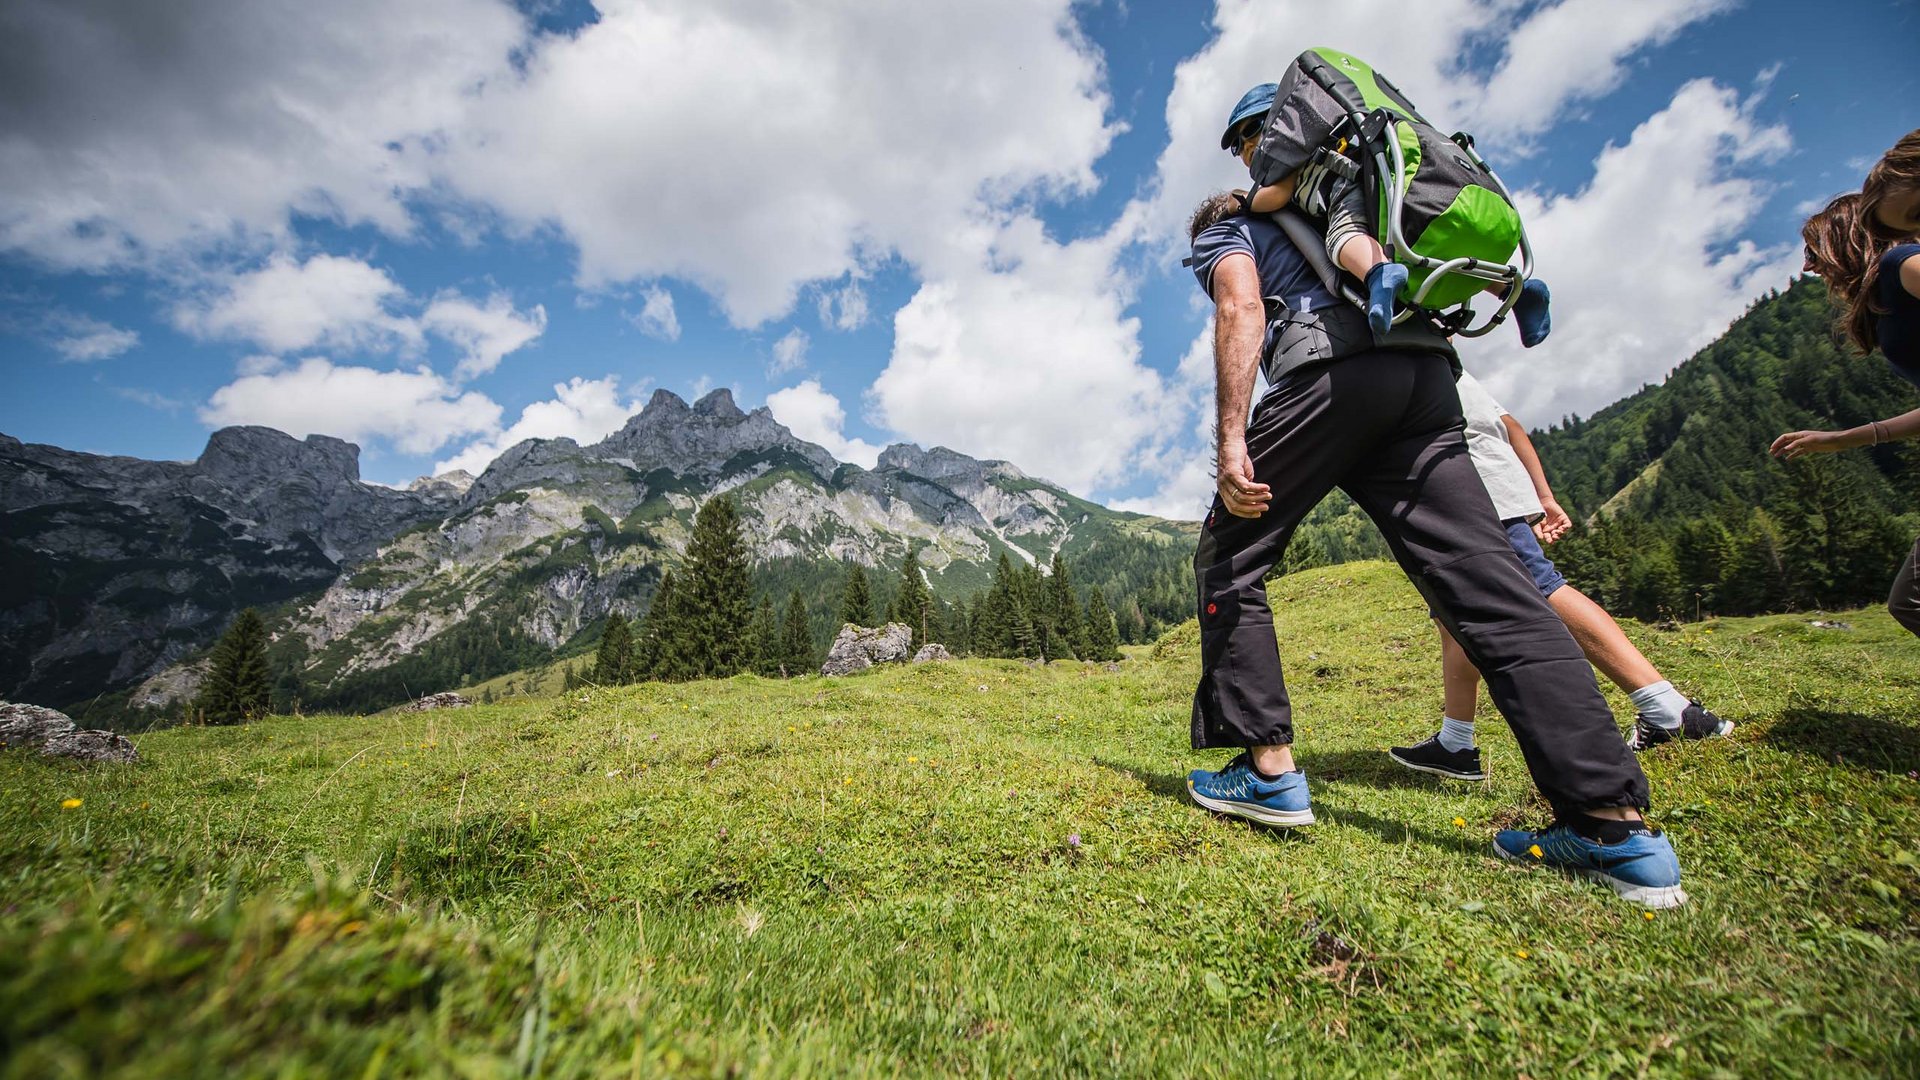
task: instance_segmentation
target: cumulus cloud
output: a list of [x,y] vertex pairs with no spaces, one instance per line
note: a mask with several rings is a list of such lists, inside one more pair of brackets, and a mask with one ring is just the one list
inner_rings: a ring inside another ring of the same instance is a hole
[[1785,285],[1800,266],[1797,246],[1762,248],[1733,239],[1757,217],[1771,192],[1767,184],[1741,175],[1738,167],[1777,158],[1791,146],[1786,129],[1761,123],[1733,90],[1699,79],[1680,88],[1667,107],[1638,126],[1624,145],[1610,145],[1597,157],[1591,182],[1572,194],[1517,193],[1537,255],[1537,272],[1553,289],[1553,332],[1546,344],[1524,351],[1507,327],[1461,347],[1463,359],[1510,410],[1529,424],[1546,425],[1571,412],[1589,412],[1664,376],[1670,369],[1715,338],[1764,288]]
[[119,356],[138,346],[141,336],[135,331],[123,328],[83,315],[63,313],[51,319],[49,343],[65,362],[90,363]]
[[844,434],[845,412],[838,398],[823,388],[817,379],[808,379],[797,385],[769,394],[766,403],[776,419],[801,439],[818,444],[838,459],[871,469],[876,466],[881,448]]
[[356,366],[337,366],[323,358],[308,358],[293,368],[241,377],[216,391],[197,413],[208,426],[264,425],[301,437],[318,432],[358,442],[378,440],[411,454],[430,453],[458,437],[498,430],[502,408],[479,392],[462,393],[449,381],[429,371],[386,371]]
[[19,251],[63,268],[101,269],[153,260],[174,251],[284,236],[294,212],[406,233],[411,224],[404,198],[431,182],[424,148],[463,114],[471,88],[510,69],[511,51],[525,40],[526,22],[499,0],[337,0],[327,3],[230,3],[223,0],[15,0],[0,8],[0,196],[0,250]]
[[879,421],[924,445],[941,444],[978,456],[1004,457],[1078,492],[1113,490],[1129,479],[1136,453],[1163,425],[1168,415],[1160,375],[1141,363],[1137,320],[1124,314],[1131,282],[1117,264],[1117,242],[1108,236],[1060,244],[1045,236],[1038,221],[1025,217],[992,231],[983,250],[931,277],[895,316],[895,344],[888,366],[875,381],[870,395]]
[[822,289],[817,298],[818,316],[821,323],[834,329],[849,331],[864,326],[869,317],[869,305],[867,296],[860,282],[856,280],[839,289]]
[[435,464],[435,474],[458,469],[479,476],[500,453],[529,438],[569,438],[583,445],[597,442],[622,426],[630,415],[640,410],[642,403],[633,397],[622,401],[617,375],[594,380],[577,377],[554,386],[555,398],[527,405],[513,425],[472,442],[456,454]]
[[[1174,427],[1144,457],[1142,473],[1158,484],[1150,494],[1112,500],[1108,504],[1114,509],[1183,520],[1197,520],[1204,516],[1216,490],[1213,455],[1215,411],[1214,390],[1213,328],[1211,318],[1182,355],[1169,389],[1170,408],[1175,410]],[[1258,401],[1261,387],[1257,385],[1253,400]]]
[[809,344],[809,337],[805,332],[796,328],[790,331],[776,342],[772,348],[772,358],[768,366],[768,375],[774,377],[796,370],[804,365]]
[[[1091,167],[1112,139],[1100,59],[1074,28],[1070,0],[987,0],[972,4],[834,6],[661,0],[601,4],[599,21],[569,37],[542,40],[515,77],[484,83],[435,162],[449,190],[496,209],[512,227],[555,226],[578,247],[583,285],[672,276],[703,287],[737,326],[755,326],[788,312],[805,283],[834,279],[893,250],[916,262],[977,202],[1002,204],[1024,193],[1086,191],[1096,183]],[[779,178],[738,198],[743,168]]]
[[457,376],[468,378],[494,371],[504,356],[534,341],[544,333],[547,321],[544,306],[537,305],[528,313],[516,312],[509,297],[502,293],[495,293],[482,305],[455,293],[441,293],[427,308],[419,320],[425,329],[454,343],[464,354],[457,367]]
[[546,309],[537,304],[528,312],[517,311],[507,295],[496,292],[482,303],[448,290],[438,294],[418,316],[407,312],[418,304],[386,271],[356,258],[317,253],[303,262],[279,252],[256,270],[230,275],[211,290],[176,304],[172,321],[180,330],[201,338],[248,342],[280,354],[322,348],[338,352],[374,354],[396,350],[409,354],[422,346],[428,332],[450,342],[463,353],[455,372],[461,379],[492,372],[504,356],[536,340],[546,330]]
[[637,314],[628,316],[631,322],[649,336],[668,341],[674,341],[679,338],[681,331],[672,294],[664,288],[656,286],[647,289],[643,294],[643,309]]

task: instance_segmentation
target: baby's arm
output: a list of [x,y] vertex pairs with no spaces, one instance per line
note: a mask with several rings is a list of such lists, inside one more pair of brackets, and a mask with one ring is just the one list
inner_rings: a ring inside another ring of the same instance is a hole
[[1297,177],[1296,173],[1289,175],[1276,184],[1260,187],[1253,190],[1249,204],[1250,211],[1254,213],[1272,213],[1285,207],[1293,197]]

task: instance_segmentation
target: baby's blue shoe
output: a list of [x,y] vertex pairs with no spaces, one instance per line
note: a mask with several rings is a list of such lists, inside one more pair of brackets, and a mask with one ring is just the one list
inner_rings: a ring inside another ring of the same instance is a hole
[[1369,325],[1376,340],[1384,339],[1390,331],[1393,323],[1395,297],[1408,280],[1408,270],[1404,265],[1386,261],[1376,266],[1368,273],[1365,283],[1367,290],[1367,314]]
[[1289,827],[1309,825],[1315,823],[1305,774],[1297,770],[1286,773],[1273,780],[1264,779],[1254,772],[1249,754],[1242,753],[1217,772],[1194,770],[1189,775],[1189,794],[1197,804],[1215,812],[1237,816],[1270,826]]
[[1542,280],[1535,278],[1528,280],[1522,285],[1520,295],[1515,303],[1513,311],[1524,348],[1532,348],[1544,341],[1550,333],[1550,291]]
[[1606,845],[1582,837],[1565,825],[1556,825],[1544,831],[1502,830],[1495,836],[1494,849],[1499,856],[1512,861],[1549,866],[1607,884],[1620,896],[1649,908],[1673,908],[1685,903],[1687,898],[1680,884],[1680,867],[1670,843],[1662,833],[1646,828],[1636,829],[1626,840]]

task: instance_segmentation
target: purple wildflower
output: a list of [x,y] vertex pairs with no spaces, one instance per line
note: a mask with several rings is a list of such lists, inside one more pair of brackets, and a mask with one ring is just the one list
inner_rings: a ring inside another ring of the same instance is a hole
[[1069,847],[1076,849],[1080,848],[1082,841],[1079,833],[1075,832],[1070,834],[1067,839]]

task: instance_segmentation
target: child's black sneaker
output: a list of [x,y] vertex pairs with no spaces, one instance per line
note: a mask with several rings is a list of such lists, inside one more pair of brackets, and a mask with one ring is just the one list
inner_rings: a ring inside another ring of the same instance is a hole
[[1436,735],[1420,743],[1406,747],[1391,747],[1388,752],[1392,759],[1407,768],[1459,780],[1480,781],[1487,778],[1481,764],[1480,752],[1477,747],[1456,751],[1447,750]]
[[1678,728],[1667,728],[1652,723],[1641,717],[1636,717],[1634,729],[1628,740],[1629,747],[1636,751],[1642,751],[1678,739],[1696,740],[1727,735],[1734,729],[1734,724],[1718,717],[1696,701],[1691,701],[1682,716],[1682,722]]

